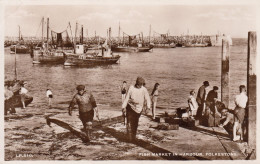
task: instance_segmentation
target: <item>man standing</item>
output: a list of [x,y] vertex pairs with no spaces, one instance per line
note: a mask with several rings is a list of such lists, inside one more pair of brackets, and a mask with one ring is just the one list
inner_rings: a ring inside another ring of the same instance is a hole
[[206,103],[207,101],[210,105],[215,103],[215,102],[218,98],[218,88],[219,87],[215,86],[214,85],[213,90],[209,91],[206,99]]
[[205,100],[206,94],[206,88],[209,86],[209,82],[208,81],[204,81],[202,86],[199,88],[196,100],[197,100],[198,106],[199,104],[198,110],[196,116],[196,118],[200,120],[202,117],[202,115],[204,107]]
[[92,123],[94,116],[94,111],[96,112],[96,116],[99,120],[98,111],[98,109],[96,103],[96,102],[92,94],[93,93],[87,93],[85,90],[85,86],[83,85],[78,85],[76,89],[77,89],[78,93],[74,96],[71,102],[68,111],[69,109],[69,115],[71,116],[74,105],[77,104],[79,109],[79,117],[82,122],[84,129],[84,130],[89,138],[90,138],[92,127]]
[[130,141],[136,140],[135,139],[138,126],[139,119],[143,108],[144,102],[145,100],[146,102],[147,108],[150,109],[151,103],[151,102],[148,91],[147,90],[143,85],[145,84],[145,80],[141,77],[138,77],[136,81],[136,82],[135,86],[130,86],[123,104],[122,106],[123,112],[124,115],[126,112],[127,126],[126,124],[127,132],[127,136],[129,140]]
[[206,110],[208,111],[204,112],[208,114],[213,113],[215,117],[216,112],[218,112],[218,113],[220,112],[216,111],[215,104],[218,98],[218,88],[219,87],[215,86],[214,85],[213,90],[210,90],[207,95],[206,102]]
[[[245,109],[248,99],[247,95],[246,94],[246,89],[245,85],[240,85],[239,90],[240,90],[240,94],[236,96],[235,100],[235,104],[236,106],[234,110],[234,118],[233,135],[233,141],[242,140],[243,140],[243,132],[242,125],[244,120],[245,114]],[[241,136],[237,136],[237,128],[240,135]]]

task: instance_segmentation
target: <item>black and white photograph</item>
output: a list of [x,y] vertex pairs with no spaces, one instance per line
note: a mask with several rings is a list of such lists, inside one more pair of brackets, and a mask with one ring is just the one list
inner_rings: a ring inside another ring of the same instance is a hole
[[206,1],[176,0],[148,1],[144,0],[124,1],[115,0],[85,1],[58,1],[0,0],[2,17],[1,24],[1,69],[3,73],[1,86],[4,94],[1,101],[2,114],[1,121],[1,163],[12,161],[40,161],[44,162],[65,161],[141,161],[194,161],[213,160],[217,162],[237,160],[241,162],[248,160],[255,162],[259,158],[257,146],[257,124],[259,112],[257,108],[258,91],[257,82],[259,54],[257,42],[259,35],[259,14],[260,4],[256,1]]

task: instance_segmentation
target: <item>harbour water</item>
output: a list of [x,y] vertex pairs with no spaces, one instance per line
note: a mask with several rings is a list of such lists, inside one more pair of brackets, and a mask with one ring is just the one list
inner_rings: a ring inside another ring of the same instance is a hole
[[[146,86],[149,92],[152,92],[153,86],[156,82],[160,83],[158,103],[158,107],[161,111],[174,109],[187,106],[187,98],[191,89],[195,89],[196,92],[205,80],[209,81],[210,85],[209,90],[215,85],[219,87],[219,99],[221,88],[221,47],[206,47],[204,48],[184,48],[162,49],[155,49],[151,52],[141,53],[118,53],[121,57],[118,64],[107,66],[100,66],[87,68],[69,67],[65,67],[62,65],[33,65],[32,60],[29,54],[16,54],[17,64],[18,79],[27,81],[28,83],[26,87],[34,98],[32,105],[36,107],[46,106],[46,97],[45,93],[47,88],[51,89],[54,95],[54,104],[68,103],[76,92],[75,87],[79,84],[85,84],[87,91],[91,90],[99,106],[100,110],[105,109],[121,110],[121,95],[119,86],[126,80],[130,86],[134,84],[137,76],[142,76],[146,81]],[[230,108],[234,108],[234,96],[239,93],[238,87],[242,84],[246,85],[247,48],[247,39],[233,39],[233,46],[231,46],[230,69]],[[14,78],[14,71],[15,55],[10,53],[9,48],[5,48],[5,79],[10,80]]]

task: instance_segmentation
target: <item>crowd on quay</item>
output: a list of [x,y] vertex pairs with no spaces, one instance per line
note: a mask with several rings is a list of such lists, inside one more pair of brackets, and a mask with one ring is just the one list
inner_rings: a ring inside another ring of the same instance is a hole
[[[194,90],[190,91],[190,94],[188,98],[188,105],[187,112],[189,117],[199,120],[201,125],[223,127],[227,130],[233,129],[231,134],[233,141],[243,140],[245,111],[246,106],[248,99],[246,95],[246,88],[243,84],[239,88],[240,94],[236,96],[235,101],[236,108],[233,110],[228,109],[218,98],[218,87],[213,85],[213,89],[206,93],[206,88],[210,86],[208,81],[204,81],[202,86],[198,90],[197,96]],[[129,141],[135,141],[139,119],[142,113],[146,114],[151,110],[153,120],[155,119],[156,113],[156,108],[159,95],[159,83],[155,83],[153,90],[150,95],[145,85],[145,80],[141,77],[137,77],[135,85],[128,86],[125,80],[120,87],[122,99],[122,113],[126,120],[127,138],[128,136]],[[76,89],[77,91],[72,100],[68,108],[69,115],[71,115],[75,105],[78,105],[79,117],[83,125],[83,129],[90,138],[91,134],[92,124],[95,115],[99,121],[98,107],[95,99],[92,93],[86,90],[84,85],[79,85]],[[10,85],[6,83],[5,86],[5,116],[9,112],[12,114],[16,113],[13,101],[14,94]],[[20,100],[23,108],[25,108],[25,99],[27,96],[28,90],[24,87],[25,83],[21,83],[19,90]],[[47,88],[46,92],[46,96],[48,100],[48,104],[49,108],[52,108],[52,102],[53,94],[51,90]]]
[[236,95],[235,102],[235,109],[228,109],[218,98],[218,87],[214,85],[213,89],[206,93],[206,88],[209,87],[209,82],[205,81],[198,91],[197,97],[195,99],[195,91],[191,91],[189,99],[188,98],[189,110],[191,111],[191,115],[194,116],[195,114],[195,119],[199,120],[201,124],[208,126],[217,126],[225,128],[230,134],[231,138],[235,141],[243,140],[243,136],[245,129],[245,109],[247,104],[248,98],[246,94],[246,88],[243,84],[239,86],[239,90],[240,94]]

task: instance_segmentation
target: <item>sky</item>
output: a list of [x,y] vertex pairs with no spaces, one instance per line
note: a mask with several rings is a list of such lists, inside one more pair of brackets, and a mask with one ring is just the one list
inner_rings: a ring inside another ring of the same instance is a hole
[[119,22],[120,22],[121,30],[128,34],[133,35],[143,32],[145,37],[149,35],[149,27],[151,24],[152,34],[155,32],[163,34],[168,32],[172,35],[190,34],[191,35],[197,34],[214,35],[220,32],[233,37],[246,38],[248,31],[255,31],[257,28],[257,15],[256,7],[248,5],[195,5],[191,6],[187,5],[104,5],[99,5],[19,5],[5,6],[5,31],[5,36],[18,36],[18,24],[21,28],[22,36],[41,36],[41,31],[40,24],[42,17],[49,17],[50,21],[50,27],[53,31],[60,32],[66,29],[70,21],[73,33],[77,22],[84,27],[84,36],[88,32],[88,36],[94,36],[96,30],[96,34],[102,36],[106,36],[107,30],[110,26],[112,29],[112,36],[117,37],[118,35]]

